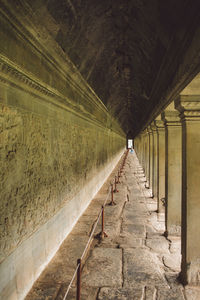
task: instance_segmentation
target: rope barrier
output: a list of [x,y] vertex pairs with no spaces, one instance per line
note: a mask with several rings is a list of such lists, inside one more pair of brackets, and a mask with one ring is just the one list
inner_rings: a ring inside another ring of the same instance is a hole
[[80,265],[81,264],[77,265],[76,269],[71,280],[66,292],[64,296],[63,300],[66,300],[66,298],[68,294],[72,284],[75,278],[77,272]]
[[[77,273],[77,294],[76,299],[79,300],[80,298],[80,285],[81,267],[81,263],[86,253],[92,239],[94,233],[98,224],[100,218],[102,215],[102,232],[100,233],[102,238],[108,235],[103,231],[104,223],[104,208],[108,200],[110,194],[112,194],[112,201],[114,204],[113,197],[113,184],[111,184],[106,198],[103,205],[102,206],[96,221],[94,225],[93,229],[90,235],[87,243],[82,254],[81,258],[77,260],[77,266],[70,282],[66,292],[64,296],[63,300],[67,300],[66,299],[71,287]],[[123,168],[128,154],[128,149],[123,159],[123,161],[119,171],[118,172],[118,182],[116,180],[116,175],[115,178],[115,182],[114,180],[115,186],[116,189],[116,183],[120,183],[119,182],[119,178]]]

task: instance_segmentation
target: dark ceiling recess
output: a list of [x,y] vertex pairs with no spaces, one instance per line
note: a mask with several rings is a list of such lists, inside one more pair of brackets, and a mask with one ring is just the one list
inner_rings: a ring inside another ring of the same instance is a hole
[[29,1],[31,6],[40,14],[41,8],[45,7],[45,12],[52,17],[57,27],[56,34],[41,12],[41,17],[46,27],[69,57],[112,114],[118,119],[124,131],[133,136],[141,129],[144,123],[149,117],[162,95],[171,83],[184,55],[190,45],[190,42],[199,26],[199,1],[176,0],[161,1],[157,0],[42,0]]

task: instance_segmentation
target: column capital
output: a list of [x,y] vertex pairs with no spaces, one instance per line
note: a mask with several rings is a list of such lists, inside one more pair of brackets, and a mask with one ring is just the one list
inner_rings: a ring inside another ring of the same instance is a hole
[[179,96],[175,101],[175,106],[176,108],[180,113],[181,120],[195,120],[199,119],[200,121],[200,95],[179,95]]
[[161,113],[162,119],[166,127],[167,126],[176,126],[180,125],[180,118],[179,114],[180,115],[178,111],[176,110],[171,111],[167,110],[165,110],[165,111]]
[[154,120],[150,125],[151,128],[153,132],[157,132],[157,128]]
[[158,130],[166,129],[165,128],[163,120],[157,120],[157,118],[154,122],[156,127],[157,127],[157,131]]
[[147,127],[147,130],[150,135],[151,133],[152,135],[153,131],[150,125]]

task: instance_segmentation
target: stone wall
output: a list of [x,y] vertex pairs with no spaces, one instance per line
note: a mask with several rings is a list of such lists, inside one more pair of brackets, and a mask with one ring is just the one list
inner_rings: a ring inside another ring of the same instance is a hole
[[[0,204],[1,218],[0,237],[1,235],[0,255],[1,261],[23,240],[35,231],[48,220],[68,201],[76,195],[86,182],[90,180],[92,176],[95,176],[101,166],[124,146],[124,140],[118,135],[110,131],[106,128],[96,126],[85,120],[70,113],[49,105],[41,105],[41,113],[37,112],[24,110],[18,107],[7,106],[0,104],[1,129],[0,136],[1,142],[0,149],[1,157],[0,182],[1,200]],[[36,107],[40,108],[39,100]]]
[[0,284],[0,299],[22,299],[45,265],[53,255],[113,168],[118,160],[125,146],[125,136],[118,124],[109,114],[107,110],[95,93],[87,84],[73,65],[51,37],[36,24],[30,12],[14,7],[9,7],[7,1],[1,1],[0,28],[0,196],[0,275],[3,279]]

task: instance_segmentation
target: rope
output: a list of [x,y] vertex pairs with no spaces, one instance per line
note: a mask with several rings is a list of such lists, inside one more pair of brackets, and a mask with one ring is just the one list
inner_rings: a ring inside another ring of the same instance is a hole
[[70,283],[64,296],[63,300],[66,300],[66,298],[68,294],[72,284],[75,278],[77,272],[80,265],[80,262],[77,266],[72,278]]
[[[91,233],[85,248],[82,254],[81,259],[82,260],[88,248],[94,233],[100,218],[102,214],[103,209],[104,208],[107,202],[111,191],[111,186],[109,190],[109,191],[103,205],[103,208],[102,207],[101,209],[96,222],[95,223],[94,227]],[[77,266],[72,278],[65,294],[63,300],[66,300],[66,298],[68,294],[72,284],[74,280],[77,273],[78,269],[80,265],[80,262]],[[125,160],[127,156],[126,154],[125,158]]]
[[[91,233],[85,248],[81,257],[81,261],[82,260],[88,248],[91,241],[96,228],[100,218],[101,217],[103,208],[101,208],[100,212],[96,221],[93,229]],[[74,280],[77,273],[78,269],[80,265],[81,264],[78,264],[72,278],[65,294],[63,300],[66,300],[66,298],[68,294]],[[108,200],[111,190],[109,188],[109,191],[107,195],[106,200],[104,202],[103,206],[104,208]]]

